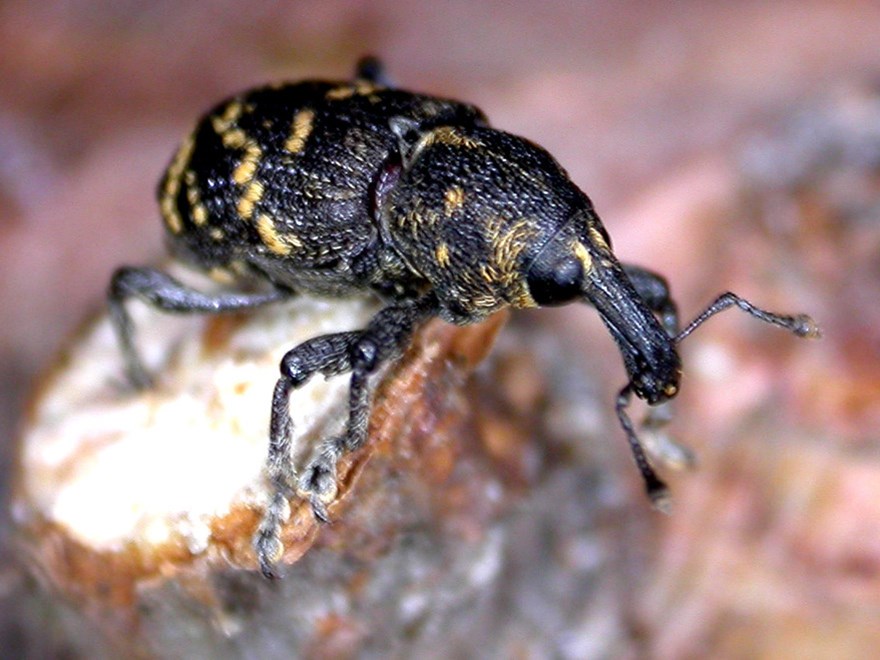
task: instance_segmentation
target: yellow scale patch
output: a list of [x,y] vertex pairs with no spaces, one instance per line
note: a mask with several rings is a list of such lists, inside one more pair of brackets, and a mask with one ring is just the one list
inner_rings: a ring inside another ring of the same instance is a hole
[[234,283],[235,277],[233,273],[224,268],[217,267],[209,269],[208,274],[211,279],[221,284],[229,285]]
[[433,144],[444,144],[469,148],[477,148],[483,146],[483,143],[476,139],[461,134],[456,128],[449,126],[442,126],[432,131],[425,137],[423,146],[429,146]]
[[207,209],[201,200],[200,192],[197,184],[196,175],[193,170],[189,169],[184,173],[184,178],[186,185],[186,197],[191,209],[192,219],[197,226],[202,226],[207,222],[208,216]]
[[448,245],[445,243],[441,243],[436,249],[435,253],[435,257],[437,262],[440,266],[444,268],[448,266],[450,262],[450,258]]
[[240,217],[246,220],[250,219],[253,215],[255,207],[262,198],[264,191],[264,185],[254,177],[262,154],[260,147],[252,141],[246,141],[245,151],[240,162],[231,175],[237,185],[245,187],[236,207]]
[[168,228],[172,233],[177,234],[183,230],[183,222],[176,206],[176,199],[180,190],[183,173],[189,163],[194,147],[194,138],[191,134],[184,142],[178,150],[166,174],[166,180],[160,202],[160,210]]
[[254,177],[262,153],[260,147],[251,141],[247,146],[241,162],[233,172],[233,181],[240,186],[246,186],[237,205],[237,210],[240,216],[246,220],[253,216],[254,208],[261,199],[264,192],[264,185]]
[[240,148],[244,146],[246,142],[246,136],[244,132],[235,126],[244,109],[242,103],[235,99],[228,104],[221,115],[216,115],[211,117],[211,121],[213,129],[221,138],[224,145],[228,148]]
[[[585,274],[589,272],[593,267],[592,259],[586,247],[579,241],[575,241],[572,247],[575,256],[581,263]],[[602,239],[601,244],[605,244],[604,239]],[[592,236],[592,238],[596,238],[596,236]],[[599,237],[601,240],[601,235]]]
[[312,131],[315,112],[310,109],[304,109],[297,112],[292,120],[291,133],[285,144],[285,149],[290,152],[295,154],[301,152],[304,148],[307,140]]
[[465,197],[464,191],[461,187],[453,186],[446,190],[444,197],[444,210],[446,215],[450,216],[463,205]]
[[299,238],[293,235],[280,233],[274,223],[273,219],[268,214],[260,213],[257,219],[256,225],[258,233],[262,241],[268,248],[272,252],[280,256],[286,256],[295,248],[300,248],[304,245]]
[[421,154],[423,150],[437,144],[448,145],[467,149],[484,147],[481,141],[462,134],[453,127],[447,126],[441,126],[421,136],[413,147],[406,160],[410,163],[415,161]]
[[239,200],[237,206],[237,211],[241,218],[248,220],[253,216],[255,207],[260,201],[264,192],[264,186],[259,180],[252,180],[246,188],[242,196]]
[[233,181],[237,184],[243,186],[249,184],[253,179],[262,154],[260,147],[255,142],[249,142],[245,148],[245,152],[240,163],[235,169],[232,174]]
[[367,81],[360,80],[352,84],[346,84],[329,90],[325,95],[326,100],[345,100],[355,95],[362,96],[368,96],[370,100],[375,102],[379,100],[375,93],[384,89],[384,87],[376,85]]
[[406,213],[399,221],[399,227],[402,228],[408,225],[411,237],[414,241],[418,240],[420,232],[432,230],[437,224],[439,219],[439,214],[432,210],[426,209],[419,203],[416,208]]
[[593,243],[600,248],[605,251],[612,251],[601,232],[593,226],[589,226],[588,230],[591,239]]
[[489,234],[497,236],[493,243],[493,253],[491,263],[481,269],[481,274],[486,281],[503,288],[513,304],[518,307],[529,307],[535,305],[529,293],[525,281],[520,272],[518,260],[521,253],[529,244],[535,233],[532,220],[526,219],[521,219],[502,232],[493,232]]

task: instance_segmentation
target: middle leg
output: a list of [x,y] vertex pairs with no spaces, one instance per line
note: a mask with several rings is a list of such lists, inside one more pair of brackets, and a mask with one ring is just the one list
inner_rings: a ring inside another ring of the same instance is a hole
[[[306,341],[287,353],[280,364],[281,374],[273,394],[267,467],[271,488],[270,500],[254,540],[254,545],[263,574],[268,577],[276,577],[274,566],[283,551],[280,535],[281,524],[286,516],[288,501],[295,488],[309,499],[315,518],[325,523],[328,519],[326,507],[337,496],[336,468],[339,457],[358,448],[365,442],[370,410],[370,377],[384,364],[400,355],[406,347],[418,325],[437,313],[437,303],[432,295],[391,306],[379,312],[364,330],[326,335]],[[291,392],[317,373],[327,376],[339,375],[347,372],[352,373],[349,394],[349,415],[344,435],[323,439],[297,483],[291,451],[292,423],[289,410]]]
[[298,483],[299,492],[309,498],[315,518],[323,522],[329,521],[326,506],[335,499],[337,493],[336,470],[338,459],[343,455],[356,450],[366,441],[370,411],[371,397],[370,379],[373,374],[383,365],[399,357],[407,346],[416,328],[429,317],[435,315],[437,308],[436,301],[432,295],[419,300],[387,308],[378,313],[352,344],[350,352],[351,379],[349,393],[349,419],[343,435],[326,439],[318,447],[315,455],[307,466]]

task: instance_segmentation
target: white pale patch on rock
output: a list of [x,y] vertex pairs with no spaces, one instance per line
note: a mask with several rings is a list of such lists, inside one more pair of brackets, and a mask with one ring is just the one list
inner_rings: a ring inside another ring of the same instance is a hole
[[[32,420],[22,435],[22,485],[14,511],[22,523],[35,514],[66,529],[69,534],[94,549],[114,550],[129,542],[158,545],[173,539],[182,540],[195,553],[208,547],[211,521],[237,504],[258,507],[265,501],[264,466],[267,448],[271,398],[282,356],[300,342],[321,334],[363,328],[377,309],[376,303],[361,301],[322,301],[301,297],[248,314],[231,332],[223,348],[210,348],[204,340],[210,317],[163,314],[134,301],[129,306],[137,332],[135,341],[156,379],[156,387],[143,392],[132,391],[126,384],[121,356],[107,317],[99,318],[70,348],[68,361],[49,380],[34,403]],[[345,420],[348,376],[324,379],[320,374],[291,396],[295,452],[300,453],[330,429],[339,429]]]

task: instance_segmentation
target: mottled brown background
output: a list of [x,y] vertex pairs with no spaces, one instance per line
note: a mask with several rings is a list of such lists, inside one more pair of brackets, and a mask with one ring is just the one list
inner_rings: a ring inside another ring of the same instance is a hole
[[[804,344],[743,319],[718,320],[685,345],[687,376],[674,431],[700,451],[701,471],[672,478],[679,509],[674,517],[660,520],[644,508],[652,542],[640,556],[640,584],[626,585],[632,629],[653,653],[673,657],[713,649],[734,656],[866,654],[880,643],[880,256],[880,157],[863,144],[879,145],[880,5],[869,1],[691,2],[393,2],[28,2],[0,2],[0,424],[4,496],[16,427],[28,385],[84,314],[97,306],[114,265],[150,261],[162,252],[153,191],[159,172],[198,113],[224,95],[260,81],[308,76],[346,77],[359,54],[382,55],[393,78],[408,87],[459,97],[479,104],[498,126],[536,140],[553,152],[597,203],[622,257],[668,274],[686,317],[727,286],[772,307],[811,312],[827,331],[822,343]],[[592,358],[609,402],[623,375],[610,342],[587,310],[564,310],[526,319],[564,325],[574,347],[600,355]],[[23,582],[4,549],[0,579],[0,648],[32,650],[15,604]],[[638,485],[619,431],[611,421],[608,433],[620,447],[608,465],[638,498]],[[4,521],[0,541],[10,538]]]

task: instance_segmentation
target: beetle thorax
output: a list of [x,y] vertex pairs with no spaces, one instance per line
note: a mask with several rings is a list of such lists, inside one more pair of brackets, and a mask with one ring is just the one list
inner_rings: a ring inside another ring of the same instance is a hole
[[461,324],[477,321],[507,305],[526,307],[535,306],[526,281],[526,272],[538,249],[565,225],[584,196],[574,188],[554,159],[540,148],[516,136],[477,126],[440,126],[402,137],[402,171],[387,199],[383,215],[387,235],[405,262],[433,285],[447,319]]

